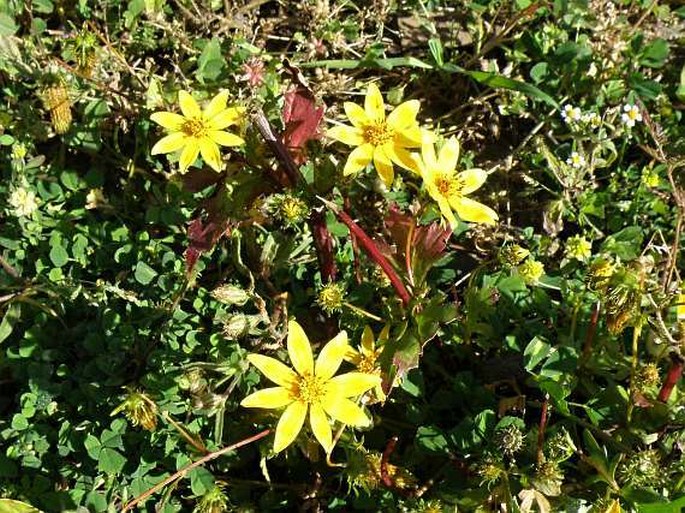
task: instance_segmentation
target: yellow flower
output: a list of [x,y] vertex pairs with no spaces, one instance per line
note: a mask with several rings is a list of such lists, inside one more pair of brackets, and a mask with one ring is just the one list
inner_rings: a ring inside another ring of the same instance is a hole
[[487,173],[481,169],[470,169],[457,173],[456,168],[459,158],[460,147],[457,139],[453,137],[446,141],[436,158],[435,148],[432,143],[422,145],[421,158],[414,157],[415,167],[419,170],[428,194],[438,203],[443,216],[454,229],[458,223],[453,211],[455,211],[463,221],[480,223],[493,224],[498,220],[497,214],[489,207],[465,196],[480,188],[487,178]]
[[352,102],[345,102],[344,109],[347,117],[353,126],[341,125],[328,129],[327,136],[348,145],[357,147],[350,153],[342,173],[347,176],[359,172],[372,162],[386,185],[390,186],[394,178],[393,163],[409,170],[413,170],[413,162],[408,148],[417,148],[421,146],[422,132],[416,121],[416,116],[420,107],[419,100],[410,100],[403,103],[393,110],[386,119],[384,101],[376,84],[370,84],[365,97],[364,108]]
[[545,272],[544,267],[542,263],[531,258],[522,263],[517,268],[519,275],[524,279],[525,283],[531,285],[537,283],[542,276],[543,276]]
[[[359,372],[369,374],[380,376],[381,370],[378,361],[383,349],[382,346],[388,339],[390,326],[386,325],[380,333],[378,339],[379,345],[377,348],[373,332],[369,326],[365,326],[362,336],[359,350],[352,347],[348,347],[344,357],[345,361],[352,363],[356,367]],[[386,397],[380,383],[373,390],[374,397],[371,402],[384,401]]]
[[324,346],[315,363],[307,335],[297,322],[291,321],[288,328],[287,348],[294,370],[273,358],[257,354],[248,354],[248,360],[254,365],[270,380],[279,386],[260,390],[243,399],[241,406],[273,409],[286,407],[276,427],[274,446],[274,452],[280,452],[291,444],[301,430],[308,413],[311,430],[328,454],[333,450],[332,433],[328,417],[347,425],[367,426],[371,423],[365,412],[349,398],[358,396],[380,383],[380,377],[369,374],[354,372],[334,376],[341,364],[348,347],[346,332],[341,332]]
[[591,242],[579,235],[576,235],[569,238],[566,243],[565,255],[569,258],[578,260],[584,262],[590,258],[592,254],[592,249]]
[[178,95],[182,115],[170,112],[157,112],[152,114],[150,119],[169,131],[170,133],[158,141],[151,150],[151,154],[171,153],[182,149],[179,161],[180,173],[184,173],[197,158],[200,153],[204,161],[218,173],[221,169],[221,158],[219,146],[238,146],[244,144],[244,140],[236,135],[222,130],[236,123],[244,112],[244,108],[227,108],[226,104],[228,97],[228,91],[221,91],[212,99],[204,111],[200,109],[197,103],[187,91],[180,91]]

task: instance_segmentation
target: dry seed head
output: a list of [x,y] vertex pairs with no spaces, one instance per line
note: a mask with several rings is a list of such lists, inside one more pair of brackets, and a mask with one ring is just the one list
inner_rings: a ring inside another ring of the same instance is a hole
[[319,305],[328,315],[341,310],[345,299],[345,289],[343,284],[330,282],[326,284],[319,293],[317,301]]
[[43,91],[42,96],[46,108],[50,113],[51,121],[54,131],[58,134],[65,134],[69,129],[72,122],[71,103],[66,85],[63,83],[58,83],[48,87]]
[[155,431],[157,420],[157,407],[155,403],[142,393],[138,392],[130,392],[125,399],[112,413],[113,415],[122,411],[128,420],[135,426],[139,425],[149,431]]

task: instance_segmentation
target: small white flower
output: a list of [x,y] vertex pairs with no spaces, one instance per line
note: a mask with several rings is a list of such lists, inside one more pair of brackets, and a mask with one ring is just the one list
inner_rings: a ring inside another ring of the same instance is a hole
[[582,118],[582,113],[580,107],[575,107],[569,104],[564,105],[561,115],[563,119],[568,123],[580,121]]
[[32,215],[38,208],[38,201],[34,192],[21,187],[14,190],[10,196],[9,201],[10,205],[14,208],[15,215],[19,217],[27,217]]
[[585,161],[584,157],[574,150],[568,158],[567,157],[566,163],[574,168],[579,169],[585,166]]
[[633,104],[626,104],[623,108],[623,113],[621,117],[623,122],[629,127],[634,127],[637,122],[642,122],[642,115],[638,106]]

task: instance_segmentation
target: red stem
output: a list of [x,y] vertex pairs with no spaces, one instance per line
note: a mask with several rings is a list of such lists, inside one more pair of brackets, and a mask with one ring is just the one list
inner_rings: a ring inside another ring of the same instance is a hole
[[411,296],[403,282],[395,270],[378,248],[373,241],[364,231],[346,212],[330,202],[326,201],[326,205],[333,210],[337,217],[341,221],[346,225],[365,251],[379,266],[384,272],[389,279],[395,290],[405,306],[409,304]]
[[669,399],[673,389],[676,385],[682,376],[685,364],[682,358],[676,354],[672,354],[672,361],[664,382],[658,396],[658,400],[665,403]]
[[537,443],[537,464],[541,465],[544,459],[544,455],[543,448],[544,446],[545,432],[548,420],[548,406],[549,400],[547,395],[542,404],[540,417],[538,434]]

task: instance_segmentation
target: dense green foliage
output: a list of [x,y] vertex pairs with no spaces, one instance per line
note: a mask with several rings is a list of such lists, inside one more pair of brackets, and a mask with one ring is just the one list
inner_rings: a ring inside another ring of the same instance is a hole
[[[685,212],[685,8],[653,0],[510,0],[388,2],[163,0],[0,1],[0,511],[24,512],[19,500],[43,511],[177,511],[455,511],[678,512],[685,507],[685,398],[681,383],[685,348],[685,308],[681,285],[683,216]],[[378,359],[368,368],[384,380],[360,402],[373,425],[359,429],[332,430],[341,436],[329,458],[306,426],[293,445],[274,455],[272,433],[174,475],[194,461],[276,426],[279,412],[240,407],[243,398],[269,384],[246,357],[255,352],[286,361],[287,320],[298,320],[317,350],[343,329],[358,348],[366,325],[374,332]],[[469,195],[498,212],[497,224],[447,223],[426,175],[395,166],[392,186],[386,186],[372,164],[359,174],[342,175],[352,148],[326,137],[326,130],[347,120],[345,101],[362,105],[370,83],[378,85],[389,111],[408,100],[419,100],[418,124],[444,148],[452,135],[462,142],[457,171],[478,168],[488,171],[487,183]],[[189,91],[202,106],[226,90],[229,105],[246,109],[232,130],[246,144],[224,149],[220,173],[201,161],[179,174],[179,152],[153,155],[151,149],[167,132],[150,119],[155,111],[179,112],[179,91]],[[143,493],[172,475],[169,482],[146,497]]]

